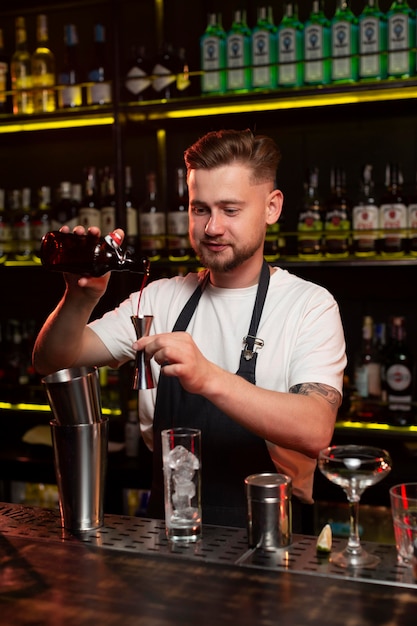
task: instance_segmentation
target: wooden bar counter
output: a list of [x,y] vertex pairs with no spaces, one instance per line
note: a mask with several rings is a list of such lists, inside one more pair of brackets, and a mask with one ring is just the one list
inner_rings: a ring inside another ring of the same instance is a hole
[[[81,626],[95,624],[102,626],[228,625],[239,626],[300,625],[362,626],[370,624],[392,626],[415,626],[417,618],[417,583],[413,580],[411,569],[397,564],[394,545],[365,543],[366,548],[379,554],[382,564],[375,570],[362,570],[354,575],[331,565],[327,559],[318,558],[315,551],[316,537],[295,535],[291,546],[274,554],[248,550],[246,532],[240,529],[204,526],[202,540],[196,544],[182,545],[171,544],[165,539],[164,522],[124,516],[106,516],[104,528],[75,537],[61,529],[58,511],[0,503],[0,624],[11,626]],[[334,540],[334,548],[340,547],[344,540]]]

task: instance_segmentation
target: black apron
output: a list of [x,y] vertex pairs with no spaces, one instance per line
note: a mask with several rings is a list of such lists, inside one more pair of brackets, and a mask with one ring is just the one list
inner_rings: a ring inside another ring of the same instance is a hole
[[[246,500],[243,480],[250,474],[265,472],[278,472],[272,461],[264,439],[252,433],[227,416],[204,397],[186,392],[176,377],[166,377],[161,373],[158,385],[153,427],[154,450],[153,455],[153,474],[152,487],[148,510],[148,515],[153,518],[164,519],[164,493],[162,463],[161,430],[175,427],[189,427],[201,429],[202,461],[202,509],[203,523],[227,526],[246,527]],[[255,385],[255,371],[257,356],[256,347],[256,336],[269,284],[269,267],[264,260],[250,326],[241,355],[239,368],[237,374]],[[198,286],[180,314],[173,328],[173,332],[186,330],[197,306],[205,285]]]

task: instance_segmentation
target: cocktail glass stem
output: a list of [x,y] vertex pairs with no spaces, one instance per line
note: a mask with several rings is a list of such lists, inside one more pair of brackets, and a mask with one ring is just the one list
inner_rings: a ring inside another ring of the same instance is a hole
[[362,549],[360,542],[359,529],[359,499],[349,499],[349,508],[350,530],[346,551],[354,555],[358,555],[361,553]]

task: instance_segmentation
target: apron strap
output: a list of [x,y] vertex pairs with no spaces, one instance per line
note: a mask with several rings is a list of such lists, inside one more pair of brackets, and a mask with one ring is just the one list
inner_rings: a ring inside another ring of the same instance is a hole
[[209,279],[209,273],[209,271],[201,282],[200,282],[182,310],[171,332],[182,331],[186,329],[194,313],[203,292],[206,286]]

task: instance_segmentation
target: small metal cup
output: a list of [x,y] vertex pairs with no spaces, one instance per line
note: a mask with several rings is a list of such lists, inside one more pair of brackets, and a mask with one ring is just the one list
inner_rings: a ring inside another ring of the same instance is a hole
[[292,539],[292,509],[291,505],[292,485],[291,478],[282,474],[262,473],[248,476],[245,480],[248,512],[247,516],[248,532],[248,542],[250,548],[259,548],[266,551],[273,551],[290,546]]
[[[133,390],[145,390],[154,388],[154,383],[150,363],[146,360],[144,351],[138,351],[136,354],[133,380],[132,387]],[[135,329],[137,339],[149,335],[150,328],[153,318],[151,315],[146,315],[142,317],[132,316],[130,317]]]

